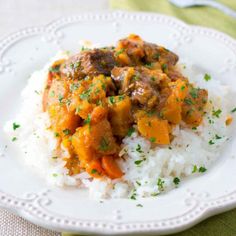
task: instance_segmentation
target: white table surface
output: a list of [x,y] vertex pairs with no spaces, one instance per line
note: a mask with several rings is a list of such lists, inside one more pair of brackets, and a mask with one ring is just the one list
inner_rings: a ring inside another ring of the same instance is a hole
[[[53,20],[62,16],[75,15],[80,12],[85,11],[92,11],[108,9],[108,0],[5,0],[0,0],[0,38],[5,36],[20,29],[33,26],[37,26],[44,25],[48,23]],[[27,222],[27,221],[4,210],[0,209],[0,236],[53,236],[60,235],[59,233],[53,232],[42,228]]]

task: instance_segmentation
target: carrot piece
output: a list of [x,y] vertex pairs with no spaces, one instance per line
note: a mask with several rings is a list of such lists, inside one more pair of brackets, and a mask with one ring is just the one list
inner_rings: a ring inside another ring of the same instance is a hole
[[231,124],[233,120],[232,116],[228,115],[226,119],[225,123],[227,126]]
[[120,178],[123,174],[115,160],[116,159],[112,156],[103,156],[102,159],[102,166],[108,176],[113,179]]

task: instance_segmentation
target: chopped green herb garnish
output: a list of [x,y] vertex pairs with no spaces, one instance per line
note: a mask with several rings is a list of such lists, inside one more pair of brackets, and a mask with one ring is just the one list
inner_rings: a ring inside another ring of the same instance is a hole
[[157,140],[156,139],[155,137],[152,137],[148,140],[151,140],[149,141],[153,143]]
[[81,110],[82,109],[78,106],[79,107],[76,107],[75,113],[78,114]]
[[57,159],[58,157],[57,156],[53,156],[52,159]]
[[102,83],[102,88],[105,92],[106,90],[106,84]]
[[138,181],[136,181],[136,184],[139,186],[141,186],[141,183]]
[[159,60],[160,56],[160,53],[157,53],[153,55],[153,59]]
[[120,95],[118,98],[119,102],[120,101],[124,100],[125,96],[124,95]]
[[155,197],[159,195],[159,193],[151,193],[151,196]]
[[70,83],[70,91],[72,92],[78,89],[79,88],[79,84],[72,83],[71,85]]
[[158,188],[162,191],[164,190],[164,185],[165,181],[160,178],[158,178],[157,184]]
[[168,68],[168,65],[166,64],[162,64],[162,66],[161,67],[164,72],[166,72]]
[[189,93],[191,93],[189,94],[193,97],[191,98],[197,98],[198,96],[198,89],[194,88],[192,88]]
[[130,127],[127,134],[129,138],[135,131],[135,128],[134,127]]
[[143,152],[140,144],[137,144],[137,146],[136,151],[140,153],[142,153]]
[[81,51],[89,50],[90,49],[83,46],[81,47]]
[[60,65],[55,65],[57,66],[50,67],[49,70],[50,72],[54,72],[55,73],[59,72],[60,68]]
[[192,127],[192,130],[197,130],[197,127]]
[[156,81],[156,78],[152,76],[150,79],[153,81]]
[[204,80],[207,81],[211,80],[211,76],[209,74],[205,74],[204,76]]
[[138,204],[135,206],[139,207],[143,207],[143,205],[142,204]]
[[54,135],[55,137],[59,137],[59,133],[55,132]]
[[57,177],[59,175],[57,173],[53,173],[52,175],[53,177]]
[[91,174],[94,174],[98,172],[96,169],[92,169],[91,172]]
[[134,75],[133,77],[132,75],[132,83],[134,81],[138,81],[139,80],[139,76],[138,75]]
[[236,107],[232,109],[231,112],[232,113],[236,112]]
[[84,100],[89,98],[91,90],[92,89],[89,89],[85,91],[81,94],[80,95],[80,99]]
[[153,67],[153,63],[147,63],[145,66],[150,69]]
[[216,134],[215,137],[217,139],[221,139],[223,137],[220,137],[220,136]]
[[182,92],[185,88],[185,86],[181,86],[181,90]]
[[146,112],[149,117],[155,114],[156,111],[155,110],[151,110]]
[[12,138],[12,142],[16,141],[17,139],[18,138],[14,137]]
[[55,95],[55,91],[51,91],[49,95],[50,97],[54,97]]
[[13,130],[15,130],[20,127],[20,125],[14,122],[13,125]]
[[184,101],[187,105],[193,105],[193,101],[191,99],[187,98],[185,98]]
[[34,92],[39,95],[40,95],[39,91],[35,90]]
[[91,121],[91,116],[90,113],[84,121],[84,125],[88,124],[89,126]]
[[205,167],[201,166],[198,171],[201,173],[206,172],[207,169]]
[[117,56],[118,56],[124,52],[126,50],[123,48],[119,50],[114,54]]
[[134,163],[137,165],[139,165],[145,160],[136,160]]
[[115,102],[115,100],[114,96],[112,96],[107,99],[109,99],[109,103],[112,104],[116,103]]
[[213,110],[212,115],[218,118],[219,118],[219,117],[222,112],[219,108],[218,110]]
[[64,129],[63,132],[65,135],[69,135],[71,132],[71,130],[69,129]]
[[216,144],[212,141],[214,140],[209,140],[208,144],[209,142],[209,146],[210,145]]
[[64,97],[60,94],[59,93],[58,99],[61,104]]
[[180,179],[177,177],[176,176],[173,180],[173,182],[176,186],[177,185],[180,183]]
[[196,173],[198,169],[196,165],[194,165],[193,168],[192,173]]
[[109,148],[109,144],[107,140],[106,140],[103,136],[100,142],[100,150],[105,151],[107,151]]

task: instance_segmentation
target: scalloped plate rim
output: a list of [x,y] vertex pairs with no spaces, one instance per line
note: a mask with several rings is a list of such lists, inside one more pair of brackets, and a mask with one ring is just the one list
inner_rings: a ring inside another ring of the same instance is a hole
[[[223,205],[219,203],[218,205],[212,206],[208,206],[202,211],[200,215],[196,217],[191,219],[191,221],[186,224],[183,223],[173,228],[166,228],[162,229],[153,225],[148,229],[134,229],[130,228],[123,231],[118,228],[116,230],[112,229],[105,229],[98,226],[89,227],[85,226],[74,226],[76,227],[61,224],[61,225],[44,220],[40,220],[39,218],[30,216],[24,208],[24,207],[21,208],[16,206],[12,206],[11,203],[7,204],[0,198],[0,206],[30,221],[31,222],[46,228],[58,231],[60,230],[70,232],[75,232],[99,234],[112,235],[124,235],[136,233],[139,234],[145,233],[146,234],[170,234],[182,231],[191,227],[205,219],[211,216],[227,211],[236,207],[236,198],[223,203]],[[214,29],[195,25],[191,25],[186,23],[181,20],[171,16],[149,12],[133,12],[117,10],[112,11],[110,10],[105,10],[103,11],[93,11],[80,13],[76,15],[61,17],[58,18],[45,25],[28,27],[19,30],[11,33],[0,38],[0,64],[1,64],[1,58],[5,51],[5,46],[13,45],[15,43],[20,39],[24,39],[28,35],[25,35],[17,39],[17,35],[23,34],[23,32],[37,30],[37,34],[39,34],[62,20],[70,19],[74,17],[78,17],[81,16],[86,17],[89,15],[104,15],[119,16],[119,14],[124,14],[128,16],[134,15],[138,15],[151,16],[165,18],[172,22],[177,24],[192,32],[197,31],[210,36],[217,36],[218,39],[222,39],[226,44],[231,45],[234,52],[236,53],[236,42],[234,38],[224,33]],[[0,191],[0,197],[1,195],[5,196],[4,199],[8,198],[9,199],[17,200],[21,202],[25,200],[9,195],[8,193],[4,193]],[[130,224],[132,225],[134,223],[117,223],[117,222],[113,225],[122,226],[120,225]],[[9,41],[3,48],[1,46],[5,41]],[[236,189],[232,192],[236,197]],[[152,224],[147,222],[141,224]],[[60,25],[55,31],[60,28]],[[224,195],[223,198],[229,195]],[[65,25],[70,23],[68,21]],[[16,41],[13,40],[16,38]]]

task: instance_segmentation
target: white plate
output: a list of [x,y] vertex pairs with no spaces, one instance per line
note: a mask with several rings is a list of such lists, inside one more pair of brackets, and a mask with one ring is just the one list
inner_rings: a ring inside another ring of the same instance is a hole
[[[1,130],[0,134],[0,144],[4,154],[0,159],[0,205],[19,214],[30,221],[42,226],[60,231],[71,231],[85,233],[107,234],[150,233],[166,234],[183,230],[210,216],[230,209],[236,206],[236,159],[234,154],[236,145],[235,139],[230,142],[220,159],[206,174],[182,183],[181,187],[159,197],[140,200],[136,201],[127,199],[98,201],[88,199],[87,192],[71,188],[66,189],[52,188],[30,170],[23,166],[17,158],[17,153],[12,144],[6,138]],[[20,102],[20,92],[25,85],[28,77],[34,71],[41,68],[59,49],[76,50],[79,46],[78,42],[82,39],[87,39],[102,45],[109,45],[126,36],[130,33],[136,33],[148,41],[164,45],[168,48],[175,51],[182,58],[192,61],[201,69],[220,79],[225,83],[235,87],[236,63],[236,42],[231,38],[221,33],[205,28],[187,25],[180,21],[170,17],[154,14],[118,12],[104,12],[84,14],[73,17],[62,18],[44,27],[33,27],[15,33],[0,41],[0,108],[1,112],[0,121],[2,127],[6,120],[12,118],[19,108]],[[135,206],[139,203],[143,204],[143,208]],[[8,149],[3,148],[7,143]]]

